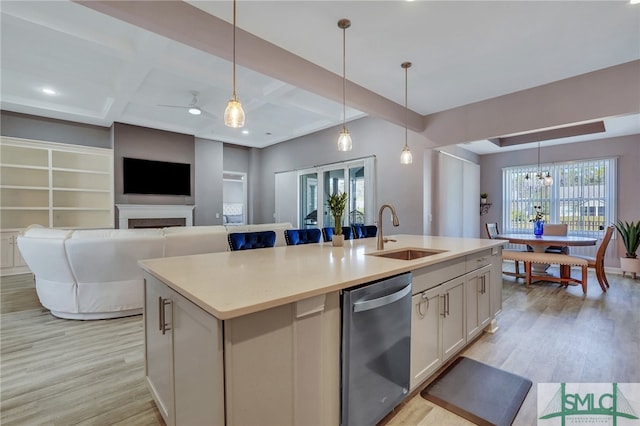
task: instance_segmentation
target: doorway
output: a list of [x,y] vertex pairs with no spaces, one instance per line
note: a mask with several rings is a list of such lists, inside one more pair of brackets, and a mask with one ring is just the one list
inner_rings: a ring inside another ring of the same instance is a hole
[[247,212],[247,174],[242,172],[223,171],[223,225],[242,225],[248,223]]

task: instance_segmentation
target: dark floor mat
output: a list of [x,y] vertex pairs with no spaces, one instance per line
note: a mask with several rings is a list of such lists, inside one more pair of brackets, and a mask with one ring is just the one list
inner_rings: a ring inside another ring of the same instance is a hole
[[451,364],[437,379],[421,392],[422,397],[460,416],[481,426],[488,425],[506,426],[512,424],[532,384],[530,380],[476,361],[465,357],[460,357]]

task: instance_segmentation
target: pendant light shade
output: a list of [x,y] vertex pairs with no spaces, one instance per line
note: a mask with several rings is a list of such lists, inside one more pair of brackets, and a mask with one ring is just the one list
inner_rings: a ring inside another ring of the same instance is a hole
[[405,71],[405,142],[404,147],[401,153],[400,160],[401,164],[405,165],[412,164],[412,154],[408,145],[407,115],[408,109],[408,68],[412,66],[412,62],[405,62],[400,65]]
[[343,128],[338,137],[337,145],[338,149],[338,151],[351,151],[352,149],[352,142],[350,134],[346,127],[343,127]]
[[343,30],[343,127],[338,137],[337,146],[338,151],[352,151],[352,141],[348,130],[346,127],[346,29],[350,27],[351,21],[347,19],[342,19],[338,21],[338,27]]
[[240,128],[244,126],[245,120],[245,115],[241,104],[239,100],[234,96],[229,101],[224,113],[224,117],[225,125],[229,127],[236,128]]
[[400,160],[401,164],[405,165],[412,164],[412,154],[408,146],[406,144],[401,153]]
[[229,101],[224,113],[224,121],[226,126],[234,128],[240,128],[244,126],[245,122],[245,114],[236,92],[236,0],[234,0],[233,5],[233,91],[231,99]]

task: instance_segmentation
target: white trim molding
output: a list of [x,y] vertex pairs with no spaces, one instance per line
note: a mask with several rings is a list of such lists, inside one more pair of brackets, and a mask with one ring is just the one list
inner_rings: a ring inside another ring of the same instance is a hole
[[148,205],[126,204],[116,204],[119,215],[119,229],[125,229],[129,228],[129,219],[153,219],[176,218],[185,218],[185,226],[193,226],[193,211],[196,205]]

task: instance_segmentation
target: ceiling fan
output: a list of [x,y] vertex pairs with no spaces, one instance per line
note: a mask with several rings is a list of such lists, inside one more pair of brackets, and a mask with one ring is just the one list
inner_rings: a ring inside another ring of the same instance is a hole
[[191,91],[192,99],[189,105],[175,105],[159,104],[158,106],[164,107],[185,109],[192,115],[198,116],[200,115],[204,115],[215,118],[215,116],[209,112],[204,110],[198,106],[198,92],[194,91]]

